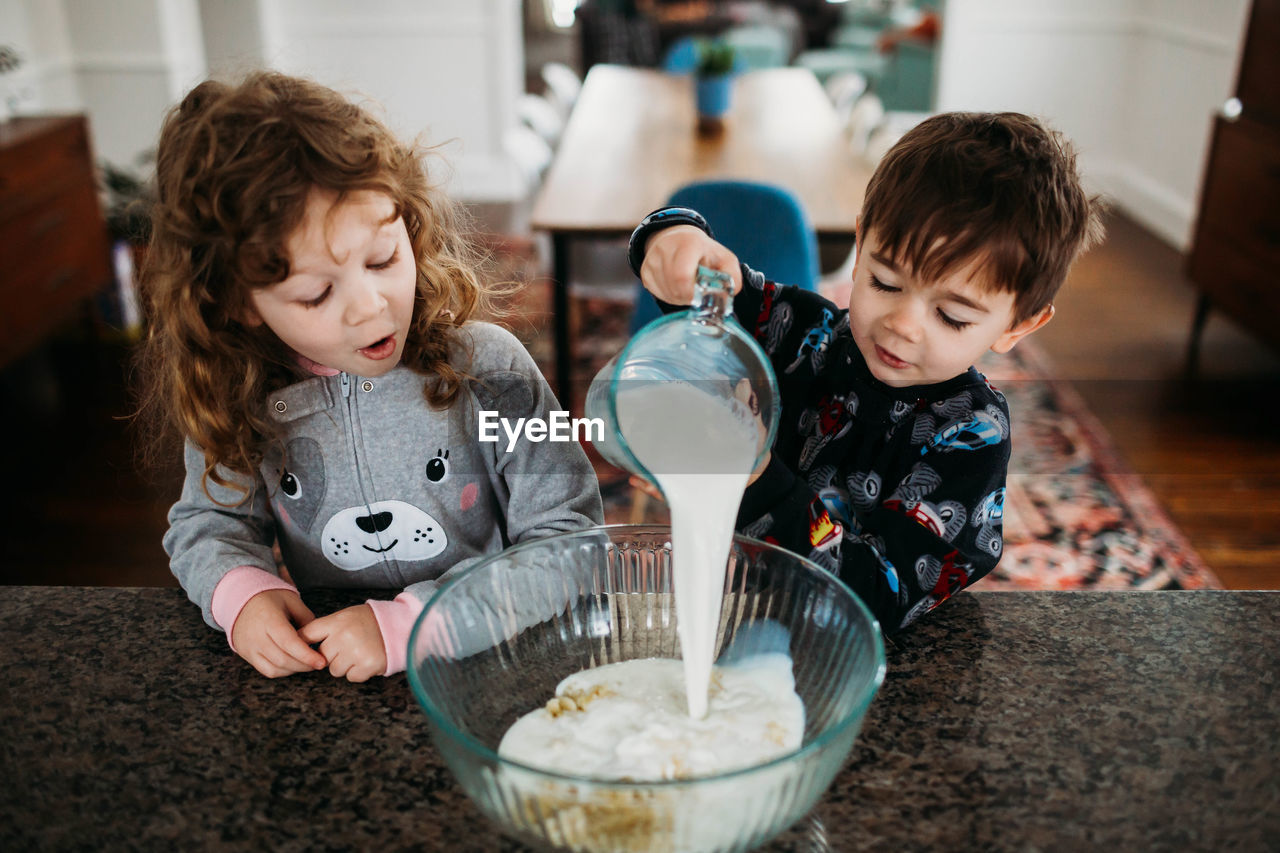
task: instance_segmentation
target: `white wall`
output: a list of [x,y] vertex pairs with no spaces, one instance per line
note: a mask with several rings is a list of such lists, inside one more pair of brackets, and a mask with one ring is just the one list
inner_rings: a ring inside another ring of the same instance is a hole
[[17,47],[25,64],[9,83],[25,93],[21,111],[87,111],[97,157],[128,167],[154,147],[164,113],[209,72],[228,77],[262,65],[308,76],[372,103],[400,135],[442,147],[437,176],[457,198],[473,201],[513,201],[528,191],[520,172],[504,148],[504,138],[517,122],[515,101],[524,88],[520,0],[182,0],[0,0],[0,39]]
[[1232,92],[1249,0],[947,0],[939,65],[937,109],[1017,110],[1039,115],[1071,137],[1080,153],[1085,180],[1177,248],[1187,248],[1194,221],[1212,114]]
[[15,97],[18,112],[53,112],[79,110],[82,104],[75,76],[73,57],[66,20],[61,3],[36,0],[0,0],[0,39],[17,50],[24,64],[7,78],[4,86]]
[[1121,112],[1120,163],[1111,188],[1118,202],[1130,210],[1142,212],[1144,222],[1180,249],[1189,246],[1198,204],[1199,190],[1207,158],[1212,116],[1233,92],[1248,10],[1248,0],[1140,0],[1136,4],[1135,34],[1129,75],[1131,101]]
[[258,0],[202,0],[199,4],[203,43],[210,75],[222,78],[233,78],[264,65],[263,24],[263,11]]
[[390,126],[405,138],[419,137],[428,144],[441,145],[447,170],[434,176],[447,181],[454,196],[478,202],[517,199],[525,190],[519,171],[502,148],[505,135],[516,122],[516,99],[524,88],[520,0],[381,0],[356,4],[339,0],[262,0],[263,50],[266,63],[285,72],[307,75],[345,92],[363,95],[381,108]]
[[25,60],[24,99],[18,110],[26,112],[84,111],[88,115],[95,157],[122,165],[133,166],[141,153],[153,148],[161,117],[176,97],[205,72],[194,0],[3,0],[0,9],[6,39],[12,38]]

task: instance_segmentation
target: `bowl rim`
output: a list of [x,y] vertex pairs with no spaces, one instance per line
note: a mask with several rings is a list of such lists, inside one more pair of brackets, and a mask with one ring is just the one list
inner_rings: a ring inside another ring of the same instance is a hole
[[566,773],[520,762],[504,757],[472,735],[460,729],[444,717],[426,697],[414,663],[413,649],[425,616],[449,585],[497,560],[551,541],[595,534],[626,531],[645,532],[671,531],[670,525],[654,524],[606,524],[560,533],[518,544],[483,558],[442,583],[427,600],[411,631],[406,656],[406,672],[413,697],[431,723],[486,762],[538,775],[573,785],[589,785],[597,787],[652,790],[676,788],[743,777],[801,759],[820,750],[865,716],[886,675],[886,660],[883,633],[877,620],[863,601],[836,575],[808,559],[777,545],[736,533],[733,539],[764,549],[783,553],[799,561],[806,570],[819,573],[833,582],[849,596],[874,629],[871,633],[876,666],[874,676],[864,687],[850,712],[808,743],[766,762],[710,775],[671,780],[627,781]]

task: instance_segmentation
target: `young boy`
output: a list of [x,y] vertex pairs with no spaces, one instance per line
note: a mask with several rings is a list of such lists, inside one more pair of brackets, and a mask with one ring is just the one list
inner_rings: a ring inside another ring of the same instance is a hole
[[769,282],[713,239],[704,219],[692,209],[665,208],[648,215],[632,235],[630,261],[646,287],[668,308],[690,304],[696,264],[718,267],[735,276],[734,313],[768,352],[780,386],[781,420],[769,462],[751,480],[736,520],[740,532],[782,545],[836,571],[873,611],[887,634],[900,629],[992,570],[1001,556],[1004,489],[1010,452],[1009,411],[1004,397],[972,365],[986,349],[1003,354],[1054,316],[1053,299],[1075,258],[1100,237],[1099,204],[1082,190],[1069,142],[1026,115],[953,113],[930,118],[905,135],[878,166],[869,184],[857,229],[857,256],[847,312],[813,293]]

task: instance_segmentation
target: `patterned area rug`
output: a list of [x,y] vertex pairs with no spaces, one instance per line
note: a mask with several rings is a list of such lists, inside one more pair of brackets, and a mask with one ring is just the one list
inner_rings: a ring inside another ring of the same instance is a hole
[[1005,504],[1005,552],[995,571],[980,583],[983,590],[1084,589],[1219,589],[1223,587],[1169,518],[1145,483],[1121,458],[1108,435],[1069,382],[1053,379],[1046,355],[1028,338],[1006,356],[991,356],[978,365],[1009,400],[1014,441]]
[[[1005,551],[997,570],[979,583],[982,590],[1218,589],[1223,587],[1158,504],[1150,490],[1120,457],[1106,432],[1068,382],[1053,379],[1045,357],[1029,338],[1006,356],[991,356],[978,366],[1009,399],[1014,441],[1005,508]],[[624,299],[573,295],[571,325],[574,337],[574,379],[580,404],[587,382],[625,344],[631,305]],[[513,312],[506,322],[526,344],[549,379],[553,369],[550,317],[550,286],[545,280],[529,275],[526,286],[511,299]],[[659,501],[639,500],[623,473],[587,448],[599,474],[607,521],[667,523],[666,507]]]

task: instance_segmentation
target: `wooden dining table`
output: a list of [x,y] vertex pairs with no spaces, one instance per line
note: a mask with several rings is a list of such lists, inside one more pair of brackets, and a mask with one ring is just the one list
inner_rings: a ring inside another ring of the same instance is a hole
[[616,65],[595,65],[587,75],[533,209],[531,227],[551,234],[553,250],[555,367],[556,390],[563,408],[571,410],[575,395],[570,382],[571,353],[568,296],[571,240],[590,238],[614,238],[628,235],[645,215],[664,204],[673,191],[688,182],[712,179],[739,179],[775,184],[791,190],[801,201],[820,241],[851,241],[871,170],[851,153],[838,116],[817,79],[805,68],[777,68],[746,72],[734,78],[730,109],[717,130],[701,128],[695,107],[694,82],[690,76]]

